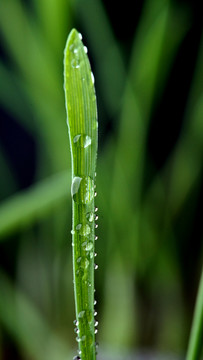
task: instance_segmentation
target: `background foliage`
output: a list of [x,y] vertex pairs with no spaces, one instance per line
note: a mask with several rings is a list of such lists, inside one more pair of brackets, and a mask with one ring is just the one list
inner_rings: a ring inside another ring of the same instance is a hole
[[186,349],[202,262],[203,136],[203,55],[202,14],[196,1],[150,0],[120,3],[97,0],[29,0],[0,0],[0,32],[1,36],[0,87],[1,124],[0,137],[0,308],[0,359],[64,360],[72,356],[76,347],[73,326],[74,314],[71,247],[70,155],[66,122],[63,87],[63,51],[67,35],[73,26],[83,34],[84,42],[87,46],[96,82],[99,118],[99,146],[97,180],[99,222],[97,248],[99,269],[96,274],[96,291],[99,328],[98,339],[101,353],[127,353],[139,349],[182,355]]

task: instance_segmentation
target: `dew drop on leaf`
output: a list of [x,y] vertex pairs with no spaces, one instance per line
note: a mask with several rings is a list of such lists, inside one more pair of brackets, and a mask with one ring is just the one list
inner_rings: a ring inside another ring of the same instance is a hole
[[86,216],[86,217],[89,222],[93,222],[94,218],[94,213],[92,212],[88,212]]
[[84,309],[83,311],[79,312],[78,317],[79,318],[83,318],[85,313]]
[[71,64],[72,67],[77,69],[78,68],[80,67],[80,63],[79,59],[74,59],[76,58],[72,59]]
[[92,141],[90,136],[89,135],[81,134],[77,134],[73,139],[73,143],[79,148],[86,148],[90,145]]
[[89,242],[86,246],[85,250],[87,251],[91,251],[93,247],[93,243],[91,242]]
[[85,177],[81,177],[75,176],[72,181],[71,190],[71,194],[74,201],[78,204],[87,204],[91,202],[93,200],[94,196],[94,182],[89,176]]
[[93,85],[95,83],[95,79],[93,73],[91,71],[91,77]]
[[79,235],[84,236],[88,236],[90,234],[91,230],[89,225],[87,224],[85,224],[81,226],[79,230],[78,228]]

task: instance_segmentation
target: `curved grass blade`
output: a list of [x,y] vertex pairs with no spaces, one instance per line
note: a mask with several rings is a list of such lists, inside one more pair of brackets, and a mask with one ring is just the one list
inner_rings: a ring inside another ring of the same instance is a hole
[[199,286],[196,302],[193,320],[191,331],[188,348],[186,358],[186,360],[197,360],[201,358],[202,351],[203,347],[203,269],[202,271]]
[[65,200],[68,200],[67,193],[67,183],[70,172],[61,172],[39,182],[33,185],[28,189],[20,191],[3,201],[0,205],[0,242],[6,240],[7,236],[12,234],[17,231],[21,230],[28,225],[30,226],[46,216],[57,206]]
[[80,34],[73,28],[68,38],[65,50],[64,67],[66,105],[67,113],[72,162],[72,184],[71,188],[73,213],[73,226],[72,230],[73,240],[73,266],[74,286],[76,313],[76,327],[77,339],[79,346],[79,352],[81,360],[91,360],[95,359],[95,341],[94,312],[94,258],[95,224],[94,207],[95,185],[95,171],[97,151],[97,127],[98,129],[96,99],[94,85],[94,78],[92,73],[87,55],[87,49],[83,45]]

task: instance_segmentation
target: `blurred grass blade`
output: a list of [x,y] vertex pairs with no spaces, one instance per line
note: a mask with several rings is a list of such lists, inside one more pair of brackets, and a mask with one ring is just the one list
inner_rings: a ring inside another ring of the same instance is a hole
[[166,167],[170,167],[171,176],[170,183],[170,208],[175,215],[181,208],[188,195],[197,182],[201,175],[203,162],[203,143],[202,139],[203,129],[203,124],[202,120],[203,116],[203,90],[202,86],[203,70],[203,35],[202,33],[199,49],[192,86],[190,91],[188,103],[185,112],[185,120],[181,135],[172,155],[173,162],[173,166],[171,169],[171,157]]
[[72,231],[73,245],[73,268],[76,316],[78,335],[79,350],[81,354],[81,359],[86,360],[95,360],[95,354],[94,297],[94,254],[95,232],[95,206],[94,208],[96,159],[97,153],[97,130],[98,126],[97,117],[97,109],[93,75],[91,71],[90,64],[87,55],[87,48],[84,47],[81,40],[82,36],[74,28],[69,35],[65,49],[64,66],[65,93],[68,125],[72,159],[72,185],[73,227]]
[[202,268],[202,272],[198,291],[193,320],[192,326],[189,343],[186,359],[187,360],[199,360],[201,357],[203,346],[203,270]]
[[[106,109],[109,113],[109,117],[115,114],[117,115],[118,107],[121,103],[121,98],[123,94],[123,89],[126,79],[126,71],[120,48],[115,38],[104,8],[102,1],[98,0],[89,0],[83,1],[77,0],[76,2],[78,11],[82,21],[88,34],[88,40],[91,46],[91,50],[94,55],[95,63],[95,69],[97,77],[97,87],[101,88],[104,101],[106,105]],[[96,32],[97,36],[94,36]],[[115,120],[117,124],[117,119],[115,119]]]
[[51,0],[35,0],[34,5],[37,11],[38,16],[40,20],[40,25],[42,29],[48,43],[52,49],[53,52],[59,57],[61,62],[61,50],[64,46],[64,43],[66,35],[67,28],[71,28],[72,18],[72,9],[73,3],[69,0],[61,0],[55,1]]
[[28,189],[18,193],[7,200],[1,203],[0,212],[0,240],[8,234],[20,229],[29,224],[33,224],[37,220],[43,217],[49,212],[58,204],[64,200],[67,196],[67,190],[70,185],[70,175],[67,171],[53,176],[37,184],[32,186]]
[[[48,172],[44,165],[49,161],[52,166],[52,171],[57,172],[65,169],[67,165],[66,155],[67,151],[65,125],[62,120],[65,113],[63,99],[63,92],[60,86],[61,80],[61,65],[63,49],[61,47],[61,57],[59,62],[56,54],[45,37],[41,28],[34,19],[33,15],[26,6],[19,1],[12,0],[0,1],[0,28],[3,40],[7,47],[7,53],[14,63],[13,72],[17,73],[22,83],[22,87],[32,105],[32,115],[35,121],[34,125],[37,130],[38,134],[36,138],[40,146],[40,161],[44,160],[43,169],[45,176]],[[50,154],[50,148],[55,155]],[[26,120],[30,121],[29,115]]]
[[66,360],[71,356],[68,344],[63,341],[58,334],[55,333],[51,327],[45,320],[42,315],[38,312],[36,308],[22,292],[12,284],[0,269],[0,287],[1,291],[0,302],[0,315],[1,325],[9,332],[24,354],[28,354],[34,360]]
[[[126,86],[121,114],[117,148],[115,152],[115,166],[112,187],[112,213],[117,214],[117,219],[116,226],[120,234],[125,237],[126,228],[121,225],[126,222],[131,223],[132,250],[131,255],[135,254],[135,247],[139,242],[133,239],[139,238],[137,234],[138,228],[138,210],[135,217],[135,210],[139,209],[141,199],[145,159],[146,153],[146,142],[150,117],[154,104],[155,96],[158,92],[161,84],[163,85],[170,68],[172,59],[174,58],[177,48],[178,40],[174,41],[171,45],[170,61],[166,62],[161,62],[167,51],[167,36],[172,18],[172,14],[168,1],[156,0],[158,1],[147,1],[141,19],[135,38],[132,54],[131,65],[129,71],[129,79],[133,79],[126,82]],[[184,33],[185,25],[184,30],[180,28],[177,36],[180,42]],[[132,214],[132,220],[128,218],[124,219],[125,214]],[[122,202],[122,207],[118,205]],[[164,72],[161,68],[164,67]],[[129,205],[131,209],[129,212]]]

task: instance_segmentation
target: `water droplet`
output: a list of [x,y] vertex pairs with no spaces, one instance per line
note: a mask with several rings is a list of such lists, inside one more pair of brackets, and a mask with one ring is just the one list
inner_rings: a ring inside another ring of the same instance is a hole
[[93,200],[94,196],[94,182],[89,176],[87,177],[81,177],[75,176],[72,181],[71,192],[72,197],[74,201],[78,204],[87,204],[91,202]]
[[81,41],[82,39],[82,34],[80,33],[78,33],[78,36]]
[[78,257],[77,259],[77,263],[80,263],[82,259],[82,257]]
[[87,241],[83,242],[82,245],[83,249],[85,249],[87,244]]
[[86,217],[89,222],[93,222],[94,218],[94,213],[92,212],[88,212],[86,216]]
[[98,304],[97,303],[96,299],[95,301],[94,299],[94,305]]
[[84,46],[84,51],[87,55],[88,51],[88,50],[86,46]]
[[79,324],[77,320],[74,320],[73,323],[75,326],[79,326],[77,325]]
[[86,246],[85,250],[87,251],[91,251],[93,247],[93,243],[91,242],[89,242]]
[[72,59],[71,64],[72,67],[77,69],[78,68],[80,67],[80,63],[79,59],[74,59],[76,58]]
[[95,207],[95,214],[98,210],[98,207]]
[[96,251],[94,254],[94,257],[98,256],[97,255]]
[[98,219],[98,215],[95,216],[95,221],[99,220]]
[[78,48],[76,48],[72,51],[76,54],[78,53]]
[[94,252],[90,252],[90,258],[91,260],[94,256]]
[[93,73],[91,71],[91,77],[93,85],[95,83],[95,79]]
[[85,341],[86,339],[86,335],[84,335],[81,337],[81,341]]
[[98,236],[95,236],[95,241],[98,240]]
[[97,334],[98,333],[98,329],[95,329],[94,333]]
[[77,355],[78,356],[74,356],[73,359],[74,360],[81,360],[81,358]]
[[77,232],[78,231],[82,228],[82,224],[78,224],[76,227]]
[[79,333],[79,329],[76,327],[74,330],[74,332],[78,334]]
[[[98,228],[98,224],[95,224],[95,229]],[[96,240],[96,239],[95,238],[95,240]]]
[[82,226],[78,229],[77,228],[76,226],[77,231],[78,230],[79,234],[79,235],[84,236],[88,236],[90,234],[91,230],[89,225],[87,224],[83,224],[85,225],[80,225]]
[[96,319],[94,324],[96,328],[98,325],[98,321]]
[[91,146],[91,137],[87,135],[86,135],[84,143],[84,148],[87,148],[90,144]]
[[97,196],[97,192],[95,192],[94,194],[95,198]]
[[97,311],[95,311],[94,314],[94,316],[97,316]]
[[78,342],[82,341],[81,340],[81,339],[78,335],[76,338],[77,343]]
[[96,270],[98,269],[98,265],[96,263],[94,266],[95,271]]
[[90,136],[83,134],[79,134],[75,136],[73,140],[74,144],[78,145],[76,146],[78,147],[87,148],[90,144],[91,146],[91,141],[92,141]]
[[71,44],[69,48],[69,50],[73,52],[74,50],[74,44]]
[[87,259],[85,259],[85,261],[84,265],[86,269],[88,268],[89,264],[89,260]]
[[74,230],[71,230],[71,233],[72,235],[76,233],[75,232]]
[[79,318],[83,318],[85,313],[84,309],[83,311],[79,312],[78,317]]

